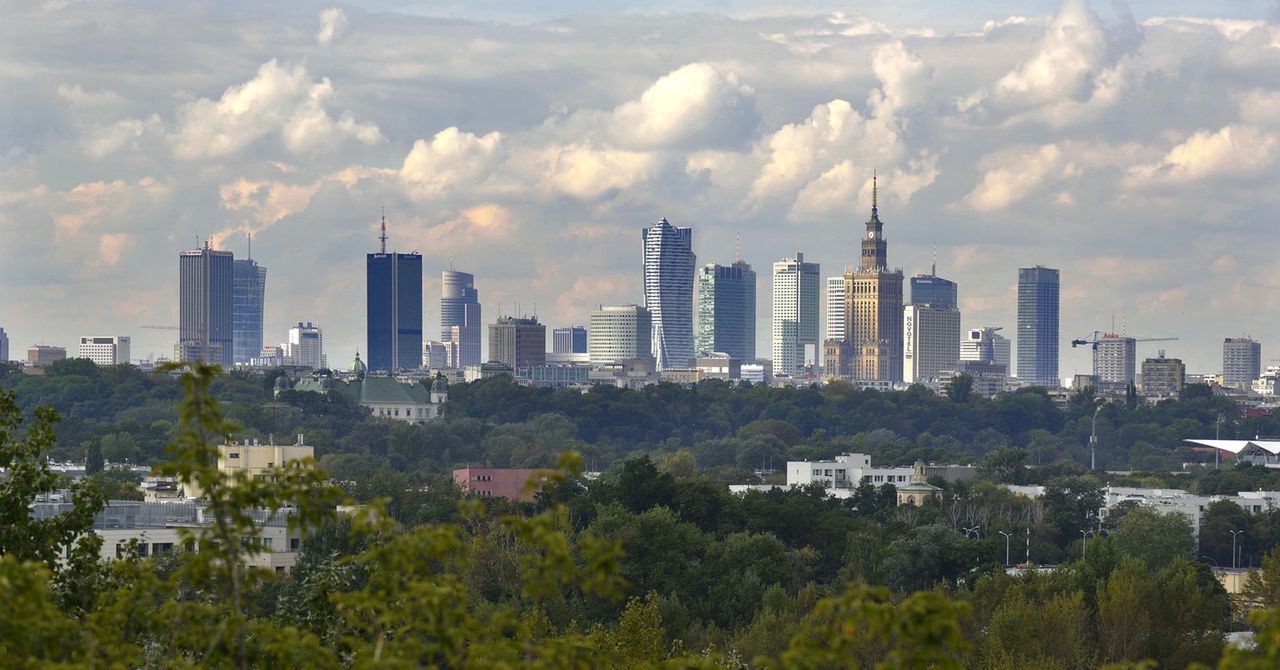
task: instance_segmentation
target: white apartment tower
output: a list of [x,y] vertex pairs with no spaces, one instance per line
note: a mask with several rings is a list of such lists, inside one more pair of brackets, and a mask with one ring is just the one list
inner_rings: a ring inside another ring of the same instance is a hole
[[820,267],[818,263],[808,263],[803,260],[803,254],[797,252],[794,258],[786,258],[773,264],[772,311],[772,360],[774,374],[792,375],[800,368],[817,364],[819,346],[820,290]]
[[1124,387],[1136,380],[1136,339],[1106,332],[1094,345],[1093,354],[1093,374],[1100,388],[1111,389]]
[[79,340],[79,357],[88,359],[100,366],[109,366],[129,363],[130,358],[130,336],[82,336]]
[[295,326],[290,328],[284,353],[286,364],[321,369],[327,367],[326,360],[323,350],[323,338],[321,328],[310,322],[298,322]]
[[936,384],[943,371],[955,370],[960,357],[960,339],[961,331],[959,310],[952,306],[929,304],[911,304],[904,307],[903,354],[904,382],[909,383]]

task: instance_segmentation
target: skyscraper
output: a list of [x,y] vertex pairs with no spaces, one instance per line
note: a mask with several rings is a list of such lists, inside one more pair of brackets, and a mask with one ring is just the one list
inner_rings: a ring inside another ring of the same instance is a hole
[[940,307],[958,307],[958,292],[956,283],[936,275],[936,260],[929,273],[912,276],[910,280],[910,303],[916,305],[928,304]]
[[794,258],[787,258],[773,263],[772,310],[772,361],[774,374],[792,375],[805,366],[817,364],[819,346],[820,294],[820,267],[818,263],[805,262],[802,253],[797,252]]
[[1051,388],[1059,386],[1059,309],[1060,279],[1059,270],[1038,266],[1019,269],[1017,317],[1017,378],[1032,384]]
[[961,328],[960,312],[956,307],[928,303],[907,305],[904,309],[904,357],[903,366],[905,383],[936,384],[944,370],[955,370],[959,361]]
[[200,360],[230,368],[233,363],[233,325],[232,316],[233,266],[234,258],[232,252],[210,249],[207,240],[203,248],[180,252],[179,342],[175,352],[177,359],[185,361]]
[[545,325],[539,323],[536,317],[526,318],[521,317],[503,316],[489,326],[489,360],[504,363],[515,371],[545,364],[546,360],[546,334]]
[[843,340],[847,338],[846,326],[847,328],[845,309],[845,278],[841,276],[826,277],[825,283],[826,303],[824,340]]
[[692,228],[676,228],[664,218],[642,231],[643,248],[644,306],[652,315],[651,349],[658,370],[689,367],[694,356],[693,318],[693,283],[696,258],[692,250]]
[[587,328],[580,326],[571,326],[553,329],[553,353],[561,354],[582,353],[587,353]]
[[646,308],[634,305],[601,306],[591,312],[588,333],[588,351],[591,365],[596,367],[619,364],[631,360],[650,357],[651,331],[651,314]]
[[449,365],[455,368],[478,365],[482,362],[481,341],[482,326],[481,307],[472,274],[451,269],[442,272],[441,325],[441,338],[450,354]]
[[1093,373],[1100,390],[1111,390],[1123,388],[1136,381],[1136,339],[1106,332],[1096,343],[1093,350]]
[[1223,386],[1235,388],[1248,389],[1252,381],[1261,375],[1261,343],[1246,337],[1244,338],[1225,338],[1223,346]]
[[266,269],[251,258],[251,238],[250,236],[247,258],[233,261],[232,296],[233,359],[235,364],[248,364],[250,359],[259,355],[263,344],[263,331]]
[[846,336],[852,348],[854,380],[896,382],[903,380],[903,275],[900,269],[890,270],[887,263],[887,244],[883,232],[883,224],[878,217],[878,183],[873,174],[873,201],[871,215],[864,228],[859,268],[845,271]]
[[323,330],[311,322],[297,322],[297,324],[289,329],[288,340],[285,346],[284,357],[287,365],[303,366],[315,369],[327,368],[327,362],[323,349]]
[[420,367],[423,336],[422,327],[422,256],[417,253],[387,253],[386,248],[386,225],[383,216],[380,238],[380,252],[367,254],[367,367],[369,372],[387,372]]
[[1011,362],[1010,352],[1011,348],[1009,339],[997,334],[1002,327],[987,327],[969,329],[965,340],[960,343],[960,361],[975,361],[1002,365],[1007,372]]
[[9,338],[3,327],[0,327],[0,364],[4,363],[9,361]]
[[756,319],[756,275],[751,266],[739,259],[730,266],[708,264],[698,269],[697,324],[695,349],[701,355],[717,352],[725,353],[743,362],[755,361]]

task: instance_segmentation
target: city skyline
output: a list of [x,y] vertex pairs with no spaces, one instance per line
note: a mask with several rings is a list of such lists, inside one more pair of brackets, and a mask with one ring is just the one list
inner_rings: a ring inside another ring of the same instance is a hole
[[[1129,19],[1098,2],[953,9],[933,24],[927,3],[836,15],[823,7],[770,17],[720,13],[716,41],[686,39],[708,19],[682,14],[631,17],[668,56],[659,61],[639,57],[650,49],[611,43],[607,57],[580,64],[584,37],[619,30],[607,17],[541,18],[523,26],[485,17],[465,26],[354,5],[327,14],[276,16],[246,5],[242,18],[219,6],[208,10],[215,21],[270,30],[271,40],[249,39],[254,32],[198,31],[187,39],[234,55],[202,72],[164,36],[185,20],[182,9],[141,26],[142,5],[8,8],[15,63],[39,66],[40,80],[5,74],[18,103],[4,132],[6,189],[0,208],[7,243],[0,252],[1,322],[15,351],[41,341],[69,348],[84,331],[131,335],[134,357],[170,354],[172,333],[139,330],[140,325],[177,323],[171,270],[158,261],[208,235],[220,249],[253,232],[256,258],[272,269],[264,339],[276,342],[299,317],[325,323],[330,352],[345,359],[364,346],[363,325],[349,315],[364,288],[350,285],[382,205],[398,226],[402,248],[422,251],[427,295],[439,295],[438,274],[453,256],[479,277],[488,304],[535,304],[547,325],[583,323],[594,305],[639,302],[642,294],[634,263],[634,228],[662,216],[697,230],[693,252],[709,262],[732,259],[733,235],[743,231],[743,259],[759,267],[791,248],[832,270],[852,264],[873,167],[888,175],[880,198],[893,223],[894,261],[908,276],[926,271],[935,242],[944,274],[961,285],[962,327],[1015,326],[1014,269],[1038,264],[1063,269],[1059,377],[1091,371],[1090,351],[1070,349],[1068,340],[1103,328],[1113,314],[1126,318],[1128,332],[1180,337],[1165,349],[1197,373],[1220,369],[1222,338],[1249,335],[1268,346],[1280,340],[1280,284],[1255,270],[1276,262],[1275,197],[1267,193],[1280,151],[1269,105],[1278,97],[1269,36],[1276,28],[1262,4],[1138,6]],[[504,55],[517,45],[544,71],[564,74],[537,92],[502,77],[502,58],[471,54],[488,75],[459,69],[461,85],[412,68],[484,36]],[[85,58],[97,44],[124,36],[146,48],[136,61]],[[1079,55],[1050,85],[1035,78],[1037,57],[1048,52]],[[68,43],[65,24],[88,18],[107,28],[101,36]],[[360,51],[393,40],[400,49],[380,73]],[[767,351],[770,308],[757,309],[757,351]],[[505,113],[499,96],[528,95],[534,104]],[[682,90],[694,93],[685,109],[661,106]],[[1164,80],[1201,87],[1190,102]],[[434,334],[440,314],[428,308],[422,328]],[[448,105],[413,91],[447,89]],[[393,27],[423,39],[386,40]],[[56,60],[36,45],[65,46]],[[756,295],[769,295],[768,279],[761,276]],[[137,76],[144,61],[155,76]]]

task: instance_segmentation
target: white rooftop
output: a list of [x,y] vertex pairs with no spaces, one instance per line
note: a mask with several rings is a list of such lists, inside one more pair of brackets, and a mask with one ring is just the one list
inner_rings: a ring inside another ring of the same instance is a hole
[[1280,454],[1280,440],[1208,440],[1186,439],[1185,442],[1213,448],[1234,454],[1238,454],[1245,449],[1252,445],[1272,454]]

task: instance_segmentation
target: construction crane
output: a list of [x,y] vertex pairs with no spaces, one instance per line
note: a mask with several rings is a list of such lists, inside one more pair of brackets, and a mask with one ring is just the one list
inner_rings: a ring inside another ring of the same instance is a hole
[[1103,333],[1100,331],[1094,331],[1091,335],[1086,338],[1072,340],[1071,344],[1073,348],[1084,345],[1090,345],[1092,349],[1096,351],[1101,340],[1114,338],[1117,339],[1130,339],[1136,342],[1149,342],[1176,341],[1180,339],[1176,337],[1134,337],[1122,336],[1111,333]]

